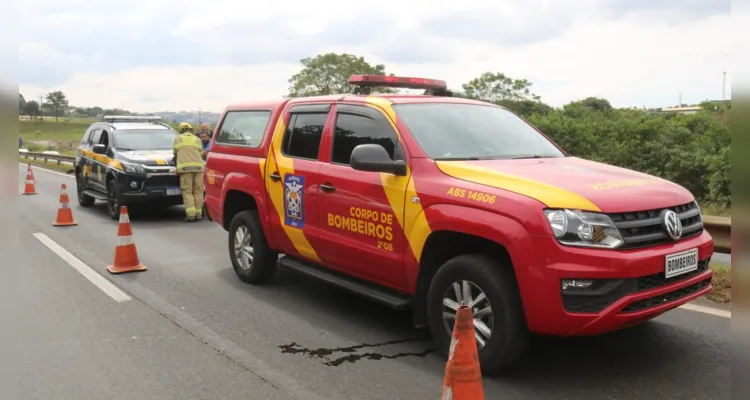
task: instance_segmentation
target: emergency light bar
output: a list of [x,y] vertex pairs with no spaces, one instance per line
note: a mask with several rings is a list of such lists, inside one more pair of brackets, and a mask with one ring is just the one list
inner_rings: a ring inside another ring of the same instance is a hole
[[386,87],[416,89],[425,89],[425,95],[452,96],[445,81],[432,79],[408,77],[399,77],[379,75],[352,75],[347,83],[358,88],[353,92],[356,94],[370,94],[373,87]]
[[422,78],[404,77],[399,77],[376,75],[352,75],[349,80],[350,85],[363,87],[364,86],[391,87],[417,89],[447,89],[446,81]]
[[163,120],[161,116],[119,116],[105,116],[103,117],[103,121],[108,122],[154,122]]

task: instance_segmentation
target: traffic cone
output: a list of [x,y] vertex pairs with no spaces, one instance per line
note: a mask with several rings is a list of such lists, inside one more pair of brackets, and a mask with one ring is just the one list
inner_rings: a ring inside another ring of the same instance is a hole
[[140,263],[135,244],[132,237],[132,230],[126,206],[121,206],[120,217],[118,229],[118,236],[120,240],[119,244],[116,246],[114,254],[114,264],[107,267],[107,269],[110,273],[115,274],[147,270],[146,266]]
[[59,200],[61,206],[58,210],[56,220],[53,224],[55,226],[72,226],[77,225],[77,222],[73,220],[72,211],[69,207],[69,199],[67,193],[66,184],[62,184],[61,189]]
[[35,189],[35,185],[33,173],[30,164],[28,164],[27,167],[27,173],[25,183],[25,188],[23,193],[21,194],[26,195],[34,195],[38,194]]
[[473,323],[473,313],[470,307],[462,305],[457,312],[443,386],[441,400],[484,400],[483,386]]

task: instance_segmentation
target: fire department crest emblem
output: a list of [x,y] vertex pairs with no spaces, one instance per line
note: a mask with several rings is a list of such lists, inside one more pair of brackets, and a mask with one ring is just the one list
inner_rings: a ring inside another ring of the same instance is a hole
[[304,226],[304,177],[299,175],[286,174],[284,180],[284,195],[285,217],[285,225],[302,229]]

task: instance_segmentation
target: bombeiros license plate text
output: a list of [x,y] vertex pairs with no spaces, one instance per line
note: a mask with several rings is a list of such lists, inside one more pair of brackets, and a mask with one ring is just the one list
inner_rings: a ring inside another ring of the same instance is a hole
[[177,195],[181,195],[181,189],[179,188],[167,188],[167,194],[168,196]]
[[667,255],[665,261],[665,277],[669,278],[690,272],[696,270],[698,267],[698,248],[688,250],[678,253]]

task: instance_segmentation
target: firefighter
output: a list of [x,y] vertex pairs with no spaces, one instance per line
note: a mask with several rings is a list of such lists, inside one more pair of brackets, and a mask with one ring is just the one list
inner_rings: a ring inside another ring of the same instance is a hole
[[184,122],[179,125],[179,135],[176,136],[173,143],[174,154],[176,162],[176,171],[180,178],[180,183],[184,204],[186,211],[186,222],[193,222],[202,219],[202,215],[204,194],[204,162],[202,158],[203,145],[200,139],[193,134],[193,127],[189,124]]

